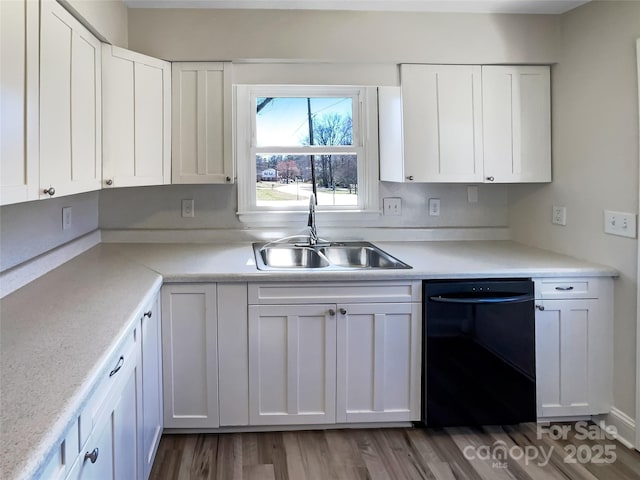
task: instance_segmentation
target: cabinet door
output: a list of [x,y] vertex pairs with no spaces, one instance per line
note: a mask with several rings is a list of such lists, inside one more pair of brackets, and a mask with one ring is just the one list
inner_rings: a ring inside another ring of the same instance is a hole
[[162,433],[163,428],[162,391],[162,373],[161,324],[159,304],[159,298],[156,298],[149,309],[143,315],[141,321],[141,337],[142,353],[141,357],[142,377],[141,383],[142,401],[142,409],[140,435],[141,444],[140,446],[142,466],[141,470],[143,479],[148,479]]
[[138,364],[129,374],[119,391],[112,411],[113,433],[113,451],[114,479],[138,479],[138,460],[140,455],[138,436],[138,421],[140,412],[137,399],[140,394],[137,389],[138,383],[137,379],[140,374],[140,367]]
[[401,78],[404,138],[404,174],[407,181],[424,182],[481,182],[483,173],[482,162],[481,67],[475,66],[401,65]]
[[216,284],[184,284],[182,285],[165,285],[162,290],[162,334],[163,356],[164,412],[164,428],[214,428],[219,426],[218,395]]
[[249,424],[249,375],[248,332],[247,283],[217,283],[218,299],[218,335],[221,340],[218,345],[219,377],[219,398],[220,426],[244,426]]
[[79,455],[65,480],[92,480],[96,479],[105,480],[115,480],[114,474],[113,455],[113,419],[112,412],[108,412],[110,413],[98,424],[89,438],[85,449]]
[[482,70],[482,107],[484,135],[484,176],[494,182],[551,182],[550,70],[545,66],[484,66]]
[[403,421],[420,420],[421,354],[421,326],[420,305],[416,303],[398,304],[360,304],[338,305],[337,348],[337,423],[354,422]]
[[38,172],[37,139],[34,143],[34,132],[37,132],[37,122],[38,94],[37,90],[38,68],[38,2],[22,1],[0,1],[0,205],[38,199]]
[[336,326],[335,305],[251,305],[249,309],[249,393],[250,425],[324,424],[335,423]]
[[609,321],[600,314],[599,300],[591,299],[581,300],[537,300],[538,308],[536,315],[536,372],[538,417],[555,417],[604,413],[610,408],[609,401],[610,389],[606,385],[610,375],[605,366],[610,364],[607,347],[611,334],[608,330]]
[[171,178],[170,137],[170,63],[110,45],[105,44],[102,48],[103,124],[103,187],[114,187],[168,184]]
[[40,198],[47,198],[53,194],[59,196],[99,189],[101,185],[101,51],[100,42],[56,1],[44,0],[41,5],[40,76]]
[[172,183],[192,184],[203,183],[232,183],[234,178],[231,125],[232,125],[231,104],[231,77],[230,64],[199,62],[179,62],[172,65]]

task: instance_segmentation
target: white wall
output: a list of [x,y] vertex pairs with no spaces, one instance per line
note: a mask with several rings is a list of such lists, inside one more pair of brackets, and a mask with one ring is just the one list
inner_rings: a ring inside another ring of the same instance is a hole
[[[239,222],[236,215],[237,205],[237,188],[231,185],[173,185],[167,186],[102,190],[100,194],[100,229],[244,229],[245,225]],[[367,226],[376,227],[408,227],[427,228],[450,227],[506,227],[508,222],[507,187],[497,185],[479,186],[478,203],[468,204],[466,186],[460,185],[405,185],[384,182],[380,187],[380,206],[384,197],[401,197],[403,216],[381,216]],[[194,198],[196,216],[192,218],[181,218],[181,199]],[[441,198],[441,215],[437,217],[429,216],[427,204],[429,198]],[[292,227],[295,231],[305,228],[306,224]]]
[[[635,348],[637,277],[637,240],[603,234],[603,209],[638,212],[638,87],[636,69],[635,39],[640,37],[640,2],[591,2],[562,16],[559,62],[552,70],[553,110],[553,183],[548,185],[514,186],[510,188],[510,223],[514,240],[609,265],[621,271],[615,285],[614,378],[614,405],[633,418],[635,414]],[[553,205],[567,206],[567,227],[551,225],[551,209]]]
[[129,9],[129,45],[131,49],[167,60],[250,60],[269,59],[397,64],[407,62],[446,63],[553,63],[556,59],[556,46],[559,39],[559,17],[552,15],[516,15],[311,11],[257,10]]
[[128,9],[122,0],[61,0],[65,7],[72,10],[94,29],[105,41],[112,44],[126,49],[128,45]]
[[[91,192],[83,194],[54,198],[5,206],[0,208],[0,272],[48,251],[98,228],[98,192]],[[72,206],[72,227],[66,230],[62,230],[62,207]]]

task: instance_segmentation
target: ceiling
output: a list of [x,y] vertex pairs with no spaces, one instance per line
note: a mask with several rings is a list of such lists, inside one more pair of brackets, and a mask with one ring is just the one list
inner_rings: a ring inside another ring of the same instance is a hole
[[126,5],[131,8],[198,8],[221,9],[264,9],[341,10],[416,12],[498,13],[535,14],[561,14],[586,3],[591,0],[123,0]]

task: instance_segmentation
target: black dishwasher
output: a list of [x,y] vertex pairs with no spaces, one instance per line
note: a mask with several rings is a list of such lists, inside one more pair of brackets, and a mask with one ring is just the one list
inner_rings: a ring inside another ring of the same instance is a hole
[[493,425],[536,421],[534,288],[531,279],[479,279],[475,280],[450,280],[424,281],[423,286],[423,363],[422,422],[430,427]]

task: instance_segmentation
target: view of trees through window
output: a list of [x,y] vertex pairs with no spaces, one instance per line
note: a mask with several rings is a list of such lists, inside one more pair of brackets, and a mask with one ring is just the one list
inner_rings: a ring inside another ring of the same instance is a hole
[[339,98],[317,97],[262,97],[256,99],[256,205],[263,206],[307,205],[310,194],[315,192],[318,205],[345,206],[358,206],[358,169],[353,137],[353,101],[351,97]]

